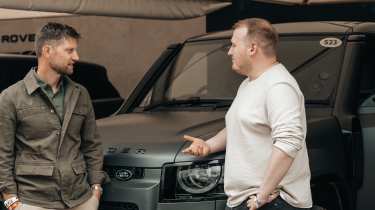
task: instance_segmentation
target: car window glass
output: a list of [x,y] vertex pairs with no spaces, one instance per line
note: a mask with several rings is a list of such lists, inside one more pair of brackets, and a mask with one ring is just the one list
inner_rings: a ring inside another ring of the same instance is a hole
[[[214,40],[190,42],[186,43],[174,62],[172,62],[156,83],[154,87],[154,92],[151,98],[151,104],[155,102],[179,100],[195,98],[204,99],[233,99],[241,82],[245,77],[239,75],[232,70],[231,66],[232,64],[231,59],[227,54],[230,43],[228,39]],[[327,36],[291,36],[281,37],[278,52],[278,58],[294,76],[299,84],[301,89],[305,96],[306,102],[311,104],[332,105],[334,92],[338,81],[344,49],[345,42],[335,47],[327,47],[321,45],[321,40]],[[342,36],[336,38],[343,40]]]
[[[321,40],[331,36],[308,36],[298,37],[292,36],[290,37],[282,37],[279,46],[279,59],[295,77],[305,97],[307,103],[312,103],[332,105],[334,92],[337,84],[342,61],[344,54],[344,43],[336,47],[325,47],[321,45]],[[334,37],[341,40],[343,37]]]
[[235,91],[238,87],[238,83],[242,81],[244,77],[234,73],[231,67],[231,58],[227,55],[229,42],[228,40],[225,41],[208,41],[203,44],[198,42],[189,44],[183,49],[174,66],[174,70],[171,74],[169,87],[167,89],[166,94],[166,98],[171,99],[179,99],[197,97],[207,99],[231,99],[235,96]]

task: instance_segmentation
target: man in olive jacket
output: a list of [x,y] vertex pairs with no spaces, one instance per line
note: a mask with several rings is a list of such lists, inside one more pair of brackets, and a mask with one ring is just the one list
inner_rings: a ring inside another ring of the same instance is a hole
[[72,81],[66,75],[73,74],[73,65],[78,59],[77,47],[80,36],[78,32],[70,26],[57,23],[49,23],[40,30],[36,40],[36,51],[38,58],[38,67],[30,70],[25,78],[2,92],[0,96],[0,189],[7,208],[27,210],[56,209],[97,210],[101,193],[101,185],[107,177],[102,170],[103,156],[100,143],[96,138],[96,127],[93,107],[87,90],[82,86]]

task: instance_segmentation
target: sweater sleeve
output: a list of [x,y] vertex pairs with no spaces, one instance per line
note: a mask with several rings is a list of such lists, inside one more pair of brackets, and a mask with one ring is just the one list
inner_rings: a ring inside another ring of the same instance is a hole
[[270,88],[267,93],[267,100],[266,102],[268,118],[271,128],[271,136],[273,141],[273,145],[281,150],[291,157],[294,158],[302,147],[304,143],[306,132],[304,106],[304,100],[303,95],[298,94],[297,90],[291,85],[287,83],[277,83]]

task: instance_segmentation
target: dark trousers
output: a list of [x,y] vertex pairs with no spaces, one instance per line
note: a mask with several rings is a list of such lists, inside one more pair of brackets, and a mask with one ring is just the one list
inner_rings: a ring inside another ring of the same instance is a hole
[[[264,205],[260,208],[258,209],[261,210],[310,210],[310,208],[297,208],[292,206],[282,199],[283,198],[278,197],[272,201],[271,202]],[[227,206],[225,210],[249,210],[249,208],[247,206],[247,200],[246,200],[243,202],[238,206],[232,208],[228,207]]]

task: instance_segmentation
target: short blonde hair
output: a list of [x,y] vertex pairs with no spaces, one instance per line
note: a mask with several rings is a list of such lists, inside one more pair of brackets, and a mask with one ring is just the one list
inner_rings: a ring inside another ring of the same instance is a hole
[[236,29],[241,27],[245,27],[247,30],[247,36],[251,39],[256,40],[266,56],[276,56],[277,54],[277,46],[279,39],[278,34],[275,29],[271,24],[270,22],[264,19],[258,18],[248,18],[239,21],[234,24],[233,29]]

